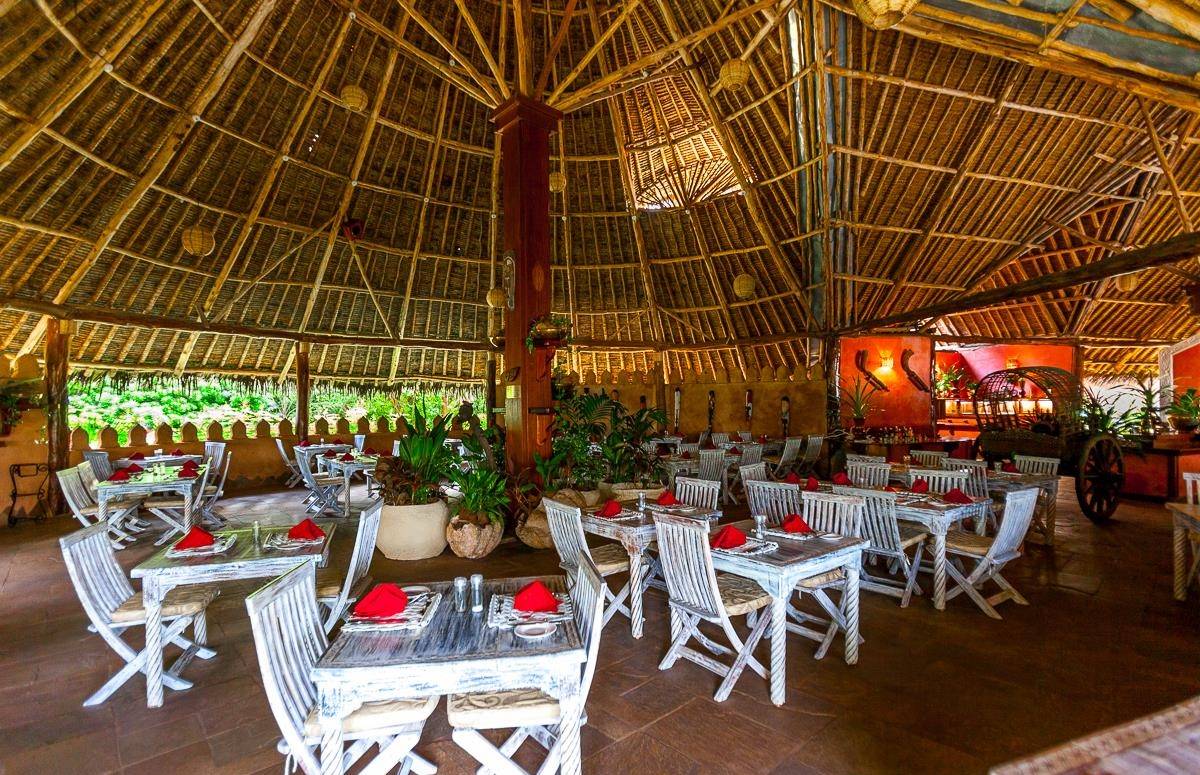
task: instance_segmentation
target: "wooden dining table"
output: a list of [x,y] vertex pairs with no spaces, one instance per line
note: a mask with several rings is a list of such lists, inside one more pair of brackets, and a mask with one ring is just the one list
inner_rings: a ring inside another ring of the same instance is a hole
[[[1181,601],[1186,599],[1188,582],[1191,575],[1191,568],[1188,557],[1188,548],[1191,544],[1190,535],[1200,535],[1200,505],[1185,503],[1170,502],[1165,505],[1172,515],[1173,523],[1173,598]],[[1200,556],[1192,558],[1192,563],[1200,563]]]
[[177,533],[186,533],[195,522],[195,516],[203,494],[203,489],[207,476],[207,464],[198,467],[196,477],[179,477],[175,466],[158,466],[147,468],[123,481],[102,481],[96,483],[97,521],[107,522],[109,514],[109,503],[126,498],[140,498],[176,494],[184,501],[182,523],[159,514],[159,518],[168,523],[169,529],[162,541]]
[[[344,479],[343,496],[343,516],[349,518],[351,514],[351,478],[356,473],[373,470],[379,461],[379,455],[366,455],[355,452],[346,452],[330,457],[323,455],[316,457],[317,463],[332,475],[342,475]],[[342,460],[344,454],[350,454],[354,458],[350,461]]]
[[[558,731],[561,749],[560,773],[577,775],[582,771],[579,735],[582,701],[580,696],[582,668],[587,656],[578,628],[573,620],[558,622],[555,631],[542,639],[520,639],[512,629],[489,627],[487,621],[489,602],[495,594],[513,594],[534,578],[487,579],[484,584],[484,608],[482,613],[456,612],[451,582],[429,584],[432,593],[442,593],[442,600],[429,622],[420,631],[341,631],[310,673],[317,690],[318,720],[322,729],[321,764],[323,775],[343,774],[343,719],[366,702],[402,698],[421,698],[471,692],[496,692],[514,689],[536,688],[559,701],[561,713]],[[555,593],[566,592],[566,577],[552,576],[540,578]]]
[[144,468],[159,466],[178,467],[190,460],[199,463],[203,461],[204,456],[200,454],[162,454],[160,455],[147,455],[142,459],[136,460],[126,456],[113,461],[114,468],[125,468],[135,463]]

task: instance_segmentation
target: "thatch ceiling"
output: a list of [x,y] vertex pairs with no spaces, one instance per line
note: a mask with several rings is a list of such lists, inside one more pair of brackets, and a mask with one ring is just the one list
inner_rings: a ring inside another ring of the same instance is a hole
[[[571,315],[579,344],[567,365],[582,370],[649,369],[660,351],[669,370],[720,369],[736,376],[806,361],[806,336],[1098,259],[1117,249],[1159,241],[1200,224],[1200,130],[1189,108],[1200,95],[1200,29],[1189,28],[1186,2],[932,0],[890,32],[869,31],[838,0],[532,1],[528,35],[518,37],[510,0],[0,0],[0,346],[9,353],[38,347],[42,310],[63,310],[81,321],[72,352],[78,368],[280,375],[289,372],[295,338],[311,338],[314,375],[358,380],[479,379],[484,370],[500,218],[491,109],[513,87],[525,56],[531,83],[568,114],[553,142],[567,189],[553,197],[554,311]],[[1148,269],[1131,292],[1106,282],[921,323],[926,330],[961,337],[1047,337],[1079,340],[1097,371],[1135,370],[1154,360],[1154,350],[1131,345],[1178,340],[1196,331],[1179,287],[1195,275]],[[180,233],[194,223],[212,230],[217,246],[206,258],[185,252]],[[750,65],[749,83],[737,91],[718,84],[721,63],[739,56]],[[754,298],[737,299],[732,279],[745,271],[758,280]],[[336,227],[347,217],[366,226],[355,251]],[[365,107],[346,98],[348,85],[364,90]]]

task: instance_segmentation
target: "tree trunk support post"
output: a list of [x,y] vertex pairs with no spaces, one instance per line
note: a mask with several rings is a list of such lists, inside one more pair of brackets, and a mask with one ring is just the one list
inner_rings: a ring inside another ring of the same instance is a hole
[[305,342],[297,342],[296,347],[295,365],[296,369],[296,382],[297,400],[295,433],[298,441],[308,440],[309,426],[310,390],[311,384],[309,366],[309,344]]
[[[51,473],[69,467],[70,430],[68,426],[68,383],[70,351],[71,322],[49,317],[44,339],[47,461]],[[64,512],[66,505],[56,477],[50,474],[49,498],[50,513],[57,514]]]

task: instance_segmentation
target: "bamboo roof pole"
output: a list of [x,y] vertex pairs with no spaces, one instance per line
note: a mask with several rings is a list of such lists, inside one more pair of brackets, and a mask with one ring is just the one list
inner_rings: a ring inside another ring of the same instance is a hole
[[[207,75],[185,111],[176,115],[167,128],[164,141],[155,152],[144,171],[116,208],[76,269],[60,286],[54,298],[56,304],[65,303],[109,245],[119,229],[153,184],[172,162],[188,137],[196,116],[201,115],[233,72],[235,64],[252,42],[275,7],[275,0],[263,0],[246,24],[238,38],[227,47],[224,54]],[[20,350],[21,354],[33,352],[45,329],[46,321],[42,319],[38,322]]]
[[1057,16],[1057,20],[1052,28],[1038,45],[1035,53],[1040,55],[1045,53],[1068,27],[1088,0],[1073,0],[1072,4],[1061,14]]
[[[452,60],[462,67],[473,81],[486,93],[490,100],[489,107],[493,107],[501,102],[502,98],[497,86],[481,73],[474,66],[458,49],[456,43],[447,39],[436,26],[431,23],[414,5],[412,0],[395,0],[418,25],[444,50],[451,56]],[[465,17],[461,13],[456,22],[456,40],[458,30]]]
[[1200,11],[1191,6],[1177,0],[1125,0],[1132,5],[1158,21],[1200,41]]
[[628,0],[623,5],[620,12],[604,31],[597,36],[593,44],[575,66],[561,79],[557,82],[547,101],[552,104],[561,97],[565,91],[586,69],[588,65],[600,52],[640,4],[640,0]]
[[[556,32],[549,46],[542,66],[535,83],[532,96],[536,100],[541,100],[548,83],[551,73],[555,66],[555,60],[566,39],[570,23],[574,15],[578,0],[566,0],[564,7],[563,14]],[[464,0],[455,0],[461,4]],[[589,3],[589,9],[593,6]],[[547,22],[549,18],[547,14]]]
[[[1193,221],[1187,208],[1179,185],[1175,175],[1168,155],[1164,150],[1160,136],[1143,98],[1138,95],[1137,100],[1140,112],[1148,128],[1151,144],[1162,171],[1162,176],[1168,185],[1181,221],[1187,231],[1193,231]],[[1191,130],[1195,128],[1197,114],[1193,113],[1188,123],[1188,127],[1184,132],[1184,136],[1190,135]]]
[[505,80],[501,66],[497,62],[487,41],[481,31],[474,16],[466,6],[465,0],[454,0],[463,21],[467,26],[470,33],[485,60],[495,82],[500,90],[502,99],[507,99],[511,93],[509,86]]
[[829,125],[829,102],[826,54],[829,50],[828,34],[824,17],[816,3],[809,3],[807,20],[811,23],[812,36],[806,41],[809,45],[803,47],[811,59],[813,83],[811,94],[815,105],[805,106],[804,113],[813,108],[818,120],[800,128],[807,133],[810,144],[815,134],[817,154],[814,160],[819,174],[812,177],[817,183],[817,224],[807,220],[808,207],[800,214],[804,220],[800,227],[805,233],[818,232],[820,239],[821,254],[814,256],[816,266],[810,275],[821,279],[820,293],[822,316],[813,320],[819,327],[828,328],[836,321],[834,277],[836,271],[831,232],[832,215],[830,183],[833,158],[830,149],[830,138],[827,132]]
[[532,9],[531,0],[512,0],[513,8],[513,34],[516,51],[517,71],[517,92],[523,95],[531,95],[533,83],[532,18]]

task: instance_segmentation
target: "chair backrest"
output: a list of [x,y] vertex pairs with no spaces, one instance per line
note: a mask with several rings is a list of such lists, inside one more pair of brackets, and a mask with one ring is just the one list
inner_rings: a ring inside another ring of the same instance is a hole
[[1040,475],[1058,475],[1059,467],[1061,462],[1059,458],[1042,457],[1013,454],[1013,460],[1015,465],[1021,473]]
[[1020,547],[1031,522],[1036,506],[1040,490],[1033,487],[1006,493],[1003,518],[987,554],[988,559],[998,562],[1006,562],[1020,555]]
[[544,497],[542,502],[545,509],[552,538],[560,558],[560,566],[567,570],[573,577],[578,571],[578,556],[591,557],[582,524],[582,513],[580,508]]
[[275,441],[280,456],[286,467],[290,470],[295,468],[296,464],[288,455],[282,439],[276,436]]
[[84,514],[84,510],[92,505],[91,498],[81,481],[79,472],[77,468],[69,468],[55,472],[61,490],[68,505],[76,519],[86,527],[92,525],[94,519]]
[[739,461],[739,465],[752,465],[762,461],[763,448],[761,444],[757,443],[745,443],[738,446],[742,453]]
[[702,521],[656,513],[654,517],[660,561],[671,604],[710,620],[717,619],[724,614],[712,561],[707,524]]
[[739,468],[739,476],[743,484],[750,481],[762,481],[767,479],[766,463],[760,461],[751,465],[742,464]]
[[315,477],[316,475],[312,467],[304,462],[302,457],[299,466],[299,472],[307,488],[314,491],[318,488]]
[[78,464],[75,468],[78,473],[88,498],[92,503],[96,503],[95,491],[98,481],[93,468],[89,461],[85,460]]
[[315,565],[306,561],[246,597],[256,653],[269,705],[289,750],[304,773],[320,772],[320,763],[305,744],[302,731],[308,714],[316,703],[316,688],[310,676],[312,668],[329,646],[321,621],[315,594]]
[[855,486],[865,488],[880,488],[886,486],[889,480],[891,471],[891,465],[885,462],[847,461],[847,474]]
[[885,456],[879,456],[849,453],[845,455],[847,463],[848,464],[852,462],[864,462],[883,463],[887,462]]
[[598,651],[603,626],[604,600],[603,592],[605,583],[598,569],[589,557],[581,556],[577,561],[578,570],[570,590],[574,618],[580,633],[586,653],[586,660],[583,667],[579,701],[585,704],[594,676],[598,659]]
[[753,437],[749,429],[739,431],[731,437],[731,440],[749,443],[753,441]]
[[392,456],[398,456],[400,449],[400,441],[398,440],[394,440],[392,448]]
[[674,493],[678,500],[688,505],[712,511],[717,511],[720,494],[720,482],[688,477],[677,476],[675,480],[674,487]]
[[955,488],[965,491],[968,486],[969,473],[964,470],[920,469],[909,469],[910,484],[921,478],[928,484],[930,494],[944,494]]
[[800,514],[802,510],[799,485],[781,482],[759,481],[751,481],[744,483],[750,515],[765,515],[770,524],[777,524],[790,514]]
[[863,507],[863,499],[856,496],[817,492],[803,491],[801,495],[804,521],[815,531],[835,534],[848,537],[856,537],[861,535],[861,527]]
[[988,497],[987,476],[988,465],[986,461],[980,460],[951,458],[947,457],[942,459],[941,463],[943,470],[964,470],[968,473],[967,486],[963,489],[965,493],[973,497]]
[[204,445],[204,457],[205,461],[210,463],[210,467],[214,467],[218,468],[222,465],[226,449],[226,443],[217,441],[206,441]]
[[106,480],[113,475],[113,467],[110,458],[109,453],[101,450],[86,450],[82,452],[84,460],[90,462],[95,476],[100,479]]
[[233,451],[228,451],[224,456],[224,461],[217,479],[216,490],[210,501],[214,503],[224,495],[224,488],[231,464]]
[[910,449],[909,454],[916,465],[927,468],[935,468],[941,466],[941,461],[949,457],[948,452],[922,449]]
[[802,467],[811,467],[819,457],[825,438],[823,435],[814,434],[807,436],[805,444],[803,456],[799,464]]
[[363,578],[369,573],[379,529],[383,502],[378,499],[360,513],[354,543],[344,579],[336,601],[329,607],[328,616],[324,624],[326,632],[330,632],[342,616],[347,606],[351,594]]
[[698,478],[714,481],[721,481],[725,472],[725,451],[719,448],[712,450],[699,450]]
[[898,521],[896,515],[896,493],[876,490],[835,485],[833,489],[835,494],[859,497],[863,502],[861,536],[870,542],[870,550],[895,556],[900,553],[901,547]]
[[99,633],[107,639],[113,611],[135,593],[119,564],[107,534],[107,525],[98,523],[60,538],[60,544],[71,581],[88,617]]
[[785,439],[778,465],[781,469],[788,468],[798,459],[801,449],[804,445],[805,441],[804,437],[794,436]]
[[1186,502],[1190,505],[1194,505],[1200,501],[1200,472],[1186,472],[1182,474],[1184,485]]
[[720,446],[720,445],[729,443],[729,433],[725,432],[712,432],[710,438],[713,444]]
[[365,434],[355,434],[353,437],[353,445],[355,450],[360,453],[363,451],[367,435]]
[[692,458],[696,458],[699,451],[699,443],[680,443],[677,447],[679,455],[681,455],[686,452],[690,454]]

